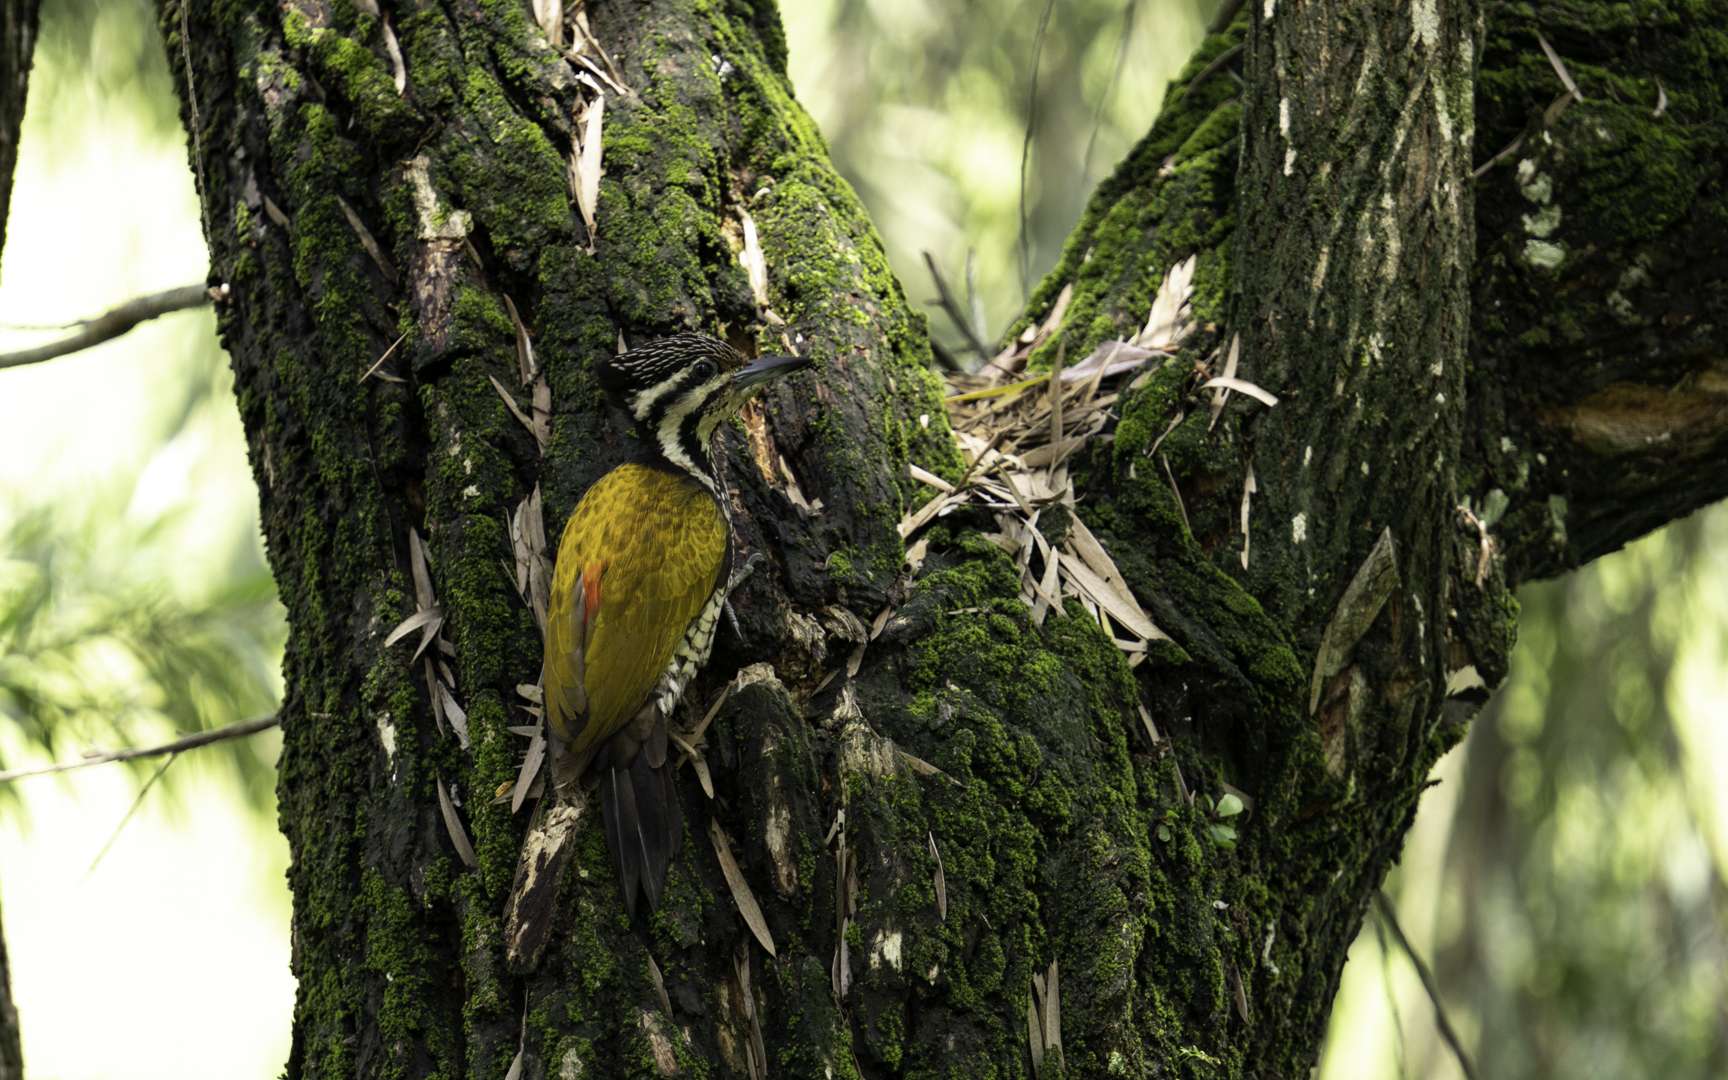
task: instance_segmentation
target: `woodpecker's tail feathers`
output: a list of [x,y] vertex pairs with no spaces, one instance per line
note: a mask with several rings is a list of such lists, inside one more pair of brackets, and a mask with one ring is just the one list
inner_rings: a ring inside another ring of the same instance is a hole
[[603,760],[599,765],[602,811],[607,841],[624,895],[627,911],[633,916],[638,887],[647,895],[650,910],[658,910],[672,860],[676,857],[682,841],[682,815],[670,762],[653,767],[645,747],[627,766]]

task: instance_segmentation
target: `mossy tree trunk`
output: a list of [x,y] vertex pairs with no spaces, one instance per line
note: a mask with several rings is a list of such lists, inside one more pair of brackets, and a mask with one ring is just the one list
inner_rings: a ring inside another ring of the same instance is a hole
[[[1497,683],[1514,635],[1516,581],[1584,561],[1725,492],[1724,437],[1720,44],[1708,15],[1575,5],[1543,26],[1588,98],[1545,119],[1557,86],[1527,9],[1453,2],[1255,3],[1198,52],[1187,78],[1240,42],[1246,91],[1222,72],[1173,97],[1145,139],[1101,189],[1026,317],[1039,319],[1069,282],[1068,354],[1137,328],[1167,267],[1196,252],[1200,335],[1123,404],[1117,434],[1077,462],[1082,513],[1173,641],[1135,669],[1086,617],[1029,621],[1011,565],[964,515],[942,519],[920,573],[905,577],[896,522],[924,493],[905,478],[907,463],[958,476],[922,323],[888,270],[877,237],[786,83],[784,39],[772,4],[595,4],[587,14],[630,91],[607,95],[597,234],[589,237],[568,186],[578,79],[516,0],[415,4],[238,0],[162,17],[201,168],[213,267],[273,565],[290,618],[280,816],[293,852],[295,1011],[290,1077],[505,1075],[520,1055],[521,1076],[749,1075],[758,1044],[773,1076],[1028,1076],[1031,983],[1059,964],[1061,1046],[1045,1063],[1070,1075],[1303,1076],[1313,1060],[1348,945],[1409,824],[1430,765],[1462,732],[1446,680],[1467,665]],[[538,675],[540,637],[517,589],[509,518],[539,484],[552,536],[586,486],[624,456],[629,432],[602,404],[589,364],[625,340],[696,328],[779,348],[734,253],[746,211],[762,237],[774,308],[819,369],[772,389],[721,444],[744,552],[766,554],[690,703],[703,712],[733,685],[707,734],[715,799],[682,772],[687,838],[660,913],[626,921],[598,828],[584,827],[545,958],[532,973],[507,968],[501,918],[526,821],[490,799],[516,773],[527,716],[515,688]],[[432,669],[466,716],[470,748],[439,726],[414,641],[383,642],[416,605],[411,535],[424,537],[449,643]],[[1241,374],[1279,395],[1276,408],[1234,394],[1214,429],[1193,366],[1241,334]],[[548,376],[552,416],[545,452],[502,395],[528,415],[512,307]],[[740,918],[708,837],[716,821],[761,903],[776,955],[765,953]],[[1215,843],[1205,800],[1182,799],[1179,773],[1200,796],[1235,788],[1255,799],[1233,850]],[[1521,130],[1528,148],[1473,182],[1472,169]],[[465,866],[445,825],[440,787],[477,853]],[[862,626],[893,611],[848,676]],[[938,915],[933,847],[940,851],[947,918]],[[788,477],[821,511],[794,507]],[[1658,71],[1670,105],[1654,118]]]

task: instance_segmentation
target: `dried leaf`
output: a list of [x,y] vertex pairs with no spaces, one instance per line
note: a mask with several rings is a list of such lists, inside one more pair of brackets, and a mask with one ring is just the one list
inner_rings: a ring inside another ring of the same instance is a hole
[[759,906],[731,852],[728,838],[715,819],[711,819],[710,836],[721,868],[733,897],[744,919],[758,941],[769,954],[777,958],[775,947]]
[[417,606],[422,609],[433,607],[436,603],[430,580],[428,566],[430,559],[429,551],[415,528],[411,526],[410,537],[411,572],[415,585]]
[[1586,100],[1561,59],[1552,47],[1538,30],[1537,35],[1539,44],[1557,75],[1575,100],[1581,104]]
[[267,194],[263,199],[264,207],[267,215],[273,223],[284,229],[291,229],[291,220]]
[[[418,611],[398,624],[384,642],[386,649],[415,630],[423,628],[442,619],[441,609],[435,605],[430,608]],[[421,649],[425,647],[426,640],[431,637],[429,633],[422,642]],[[417,650],[415,659],[419,659]]]
[[893,609],[891,605],[886,605],[877,615],[870,626],[869,640],[873,641],[880,635]]
[[1171,355],[1168,350],[1147,348],[1116,339],[1099,344],[1083,361],[1063,370],[1061,378],[1065,383],[1074,384],[1089,380],[1095,383],[1103,378],[1113,377],[1142,366],[1151,358]]
[[696,744],[727,699],[734,685],[730,682],[722,690],[720,695],[711,706],[698,725],[690,734],[689,738],[692,745]]
[[336,198],[352,229],[356,233],[364,248],[379,268],[384,277],[393,284],[399,283],[399,276],[396,270],[386,259],[380,247],[353,209],[339,194]]
[[448,832],[459,856],[467,867],[474,868],[478,865],[477,857],[441,776],[435,773],[435,777],[442,815]]
[[1183,321],[1193,290],[1192,282],[1198,258],[1197,253],[1185,260],[1172,266],[1167,273],[1156,295],[1145,327],[1132,343],[1142,348],[1169,349],[1179,344],[1194,328]]
[[386,50],[391,62],[394,84],[399,96],[404,95],[407,83],[407,74],[401,49],[388,17],[382,19],[382,34]]
[[921,538],[905,551],[904,563],[915,575],[919,570],[927,554],[929,540],[927,538]]
[[1063,565],[1059,556],[1054,550],[1045,548],[1044,553],[1046,564],[1042,580],[1036,580],[1033,584],[1037,599],[1032,612],[1032,618],[1035,624],[1041,627],[1048,612],[1053,609],[1059,616],[1066,614],[1058,596],[1058,570]]
[[372,366],[357,381],[362,383],[369,377],[375,374],[387,381],[397,383],[405,383],[406,379],[387,373],[381,372],[380,368],[407,336],[406,331],[392,343]]
[[[1234,379],[1237,370],[1240,352],[1240,334],[1238,331],[1232,338],[1222,378]],[[1229,389],[1228,384],[1219,384],[1222,388],[1215,391],[1210,407],[1209,432],[1214,427],[1228,398]]]
[[538,367],[526,326],[520,316],[516,306],[507,294],[501,295],[514,328],[516,341],[520,380],[523,386],[528,386],[538,371]]
[[530,604],[543,635],[545,630],[553,565],[547,554],[547,543],[543,519],[541,488],[536,484],[523,515],[524,538],[530,553],[529,572]]
[[1053,958],[1045,981],[1046,985],[1044,1015],[1044,1038],[1046,1053],[1060,1049],[1061,1045],[1060,1020],[1060,1002],[1058,972],[1058,961]]
[[556,48],[562,47],[563,7],[561,0],[534,0],[532,5],[535,19],[551,45]]
[[1043,468],[1051,465],[1065,457],[1074,450],[1079,448],[1086,440],[1086,436],[1074,436],[1028,450],[1020,457],[1028,468]]
[[499,395],[505,402],[509,410],[528,431],[538,437],[534,423],[526,413],[522,410],[513,397],[496,377],[488,374],[488,379],[492,384]]
[[1248,1005],[1243,981],[1235,964],[1231,962],[1230,969],[1233,985],[1233,994],[1238,1013],[1244,1024],[1251,1029],[1253,1025],[1248,1012]]
[[524,499],[509,517],[510,536],[516,572],[516,590],[525,601],[528,597],[527,592],[530,556],[523,530],[522,518],[528,499]]
[[439,692],[436,674],[430,656],[424,661],[424,672],[429,696],[432,706],[436,723],[441,735],[446,734],[447,726],[443,710],[442,697]]
[[1249,568],[1251,536],[1250,531],[1251,496],[1258,490],[1252,463],[1248,463],[1240,509],[1240,529],[1243,536],[1244,546],[1241,555],[1242,566],[1245,571]]
[[708,764],[703,757],[692,758],[692,766],[706,795],[711,801],[714,797],[714,787]]
[[520,1080],[522,1074],[525,1051],[520,1049],[512,1061],[511,1065],[506,1074],[505,1080]]
[[1139,607],[1138,602],[1116,565],[1091,531],[1078,516],[1072,516],[1069,542],[1083,562],[1124,601]]
[[526,757],[511,791],[511,813],[517,812],[528,797],[534,781],[539,775],[546,751],[546,741],[542,727],[537,724],[533,729]]
[[705,793],[711,801],[714,797],[714,790],[709,769],[701,751],[677,731],[668,730],[668,737],[683,750],[692,764]]
[[742,225],[743,248],[738,257],[740,263],[745,269],[755,301],[759,308],[769,308],[768,275],[765,257],[761,248],[755,223],[747,210],[740,205],[737,210]]
[[589,234],[589,252],[593,251],[596,227],[599,182],[602,176],[602,125],[605,97],[602,93],[588,106],[581,123],[582,136],[580,153],[573,158],[577,181],[576,188],[577,201]]
[[[1658,102],[1652,114],[1652,118],[1659,118],[1666,110],[1668,106],[1668,97],[1658,78],[1656,84],[1658,88]],[[266,199],[267,207],[270,205]]]
[[1356,644],[1366,632],[1400,580],[1392,535],[1387,526],[1345,590],[1324,633],[1311,681],[1310,716],[1317,714],[1324,683],[1344,668]]
[[[607,71],[587,56],[581,53],[567,51],[565,55],[570,61],[581,66],[587,71],[577,73],[580,80],[583,74],[590,74],[604,84],[615,94],[624,95],[628,93],[627,89]],[[590,80],[582,80],[588,85],[594,86]]]
[[672,1009],[661,972],[652,955],[646,957],[651,978],[664,1014],[670,1020],[673,1015]]
[[1129,631],[1146,640],[1169,640],[1168,636],[1159,629],[1137,604],[1122,596],[1081,561],[1065,560],[1061,562],[1062,573],[1082,594],[1083,598],[1089,598]]
[[436,685],[444,713],[457,736],[462,750],[470,749],[470,741],[465,711],[458,705],[448,688],[440,682]]
[[1220,376],[1213,378],[1202,384],[1201,388],[1223,388],[1227,391],[1234,390],[1255,398],[1268,406],[1276,406],[1279,400],[1276,396],[1251,382],[1231,377]]
[[939,920],[946,922],[946,905],[945,875],[942,861],[938,847],[934,839],[933,832],[929,832],[928,836],[930,852],[935,863],[935,869],[933,881]]
[[940,477],[923,469],[915,464],[909,464],[909,474],[912,479],[933,487],[944,493],[952,493],[956,490],[953,485]]
[[897,526],[900,536],[904,539],[933,520],[941,510],[957,501],[957,495],[939,495],[919,509],[907,515]]
[[1145,705],[1139,705],[1138,710],[1151,743],[1154,748],[1162,741],[1150,713]]
[[1045,1054],[1043,1038],[1043,1026],[1038,1007],[1038,1000],[1041,996],[1039,984],[1039,976],[1033,975],[1034,994],[1029,996],[1027,1018],[1029,1044],[1034,1073],[1041,1069]]

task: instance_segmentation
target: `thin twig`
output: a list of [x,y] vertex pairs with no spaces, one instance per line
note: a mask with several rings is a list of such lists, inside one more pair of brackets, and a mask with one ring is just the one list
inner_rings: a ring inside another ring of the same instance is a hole
[[977,335],[955,297],[931,252],[926,250],[922,254],[938,290],[939,298],[937,302],[966,339],[969,347],[980,357],[988,357],[990,352]]
[[1056,0],[1049,0],[1040,21],[1035,35],[1028,102],[1027,122],[1020,168],[1019,196],[1020,226],[1020,267],[1024,299],[1029,300],[1030,286],[1029,235],[1026,204],[1026,176],[1036,117],[1038,71],[1044,37]]
[[1095,111],[1093,129],[1084,154],[1081,180],[1082,188],[1087,183],[1090,173],[1090,162],[1101,127],[1103,112],[1119,81],[1125,62],[1133,27],[1138,0],[1128,0],[1123,12],[1123,25],[1115,62],[1110,79],[1098,101]]
[[369,377],[375,373],[379,373],[381,378],[385,378],[394,381],[405,382],[405,380],[379,372],[380,368],[407,336],[407,332],[405,331],[387,349],[373,365],[357,380],[362,383]]
[[1472,179],[1480,179],[1489,169],[1509,155],[1517,151],[1523,142],[1524,135],[1521,133],[1487,161],[1473,171]]
[[85,880],[92,874],[140,807],[147,793],[178,756],[177,752],[169,755],[140,789],[131,806],[108,840],[87,869],[84,875]]
[[170,743],[150,748],[131,748],[95,754],[77,761],[57,763],[49,766],[0,772],[0,784],[28,777],[69,771],[106,763],[177,753],[222,741],[243,737],[278,726],[280,714],[272,713],[230,724],[221,728],[195,733]]
[[1244,51],[1245,43],[1238,43],[1221,53],[1188,84],[1179,102],[1184,104],[1193,92],[1210,77]]
[[1410,959],[1435,1009],[1437,1027],[1442,1037],[1454,1053],[1467,1080],[1476,1080],[1477,1074],[1472,1063],[1451,1024],[1442,1003],[1434,976],[1426,963],[1411,946],[1397,919],[1395,909],[1383,890],[1376,889],[1374,898],[1377,912],[1381,915],[1400,947]]
[[190,50],[189,7],[192,0],[181,0],[180,7],[181,37],[183,57],[186,68],[186,85],[192,120],[191,131],[194,143],[194,163],[197,182],[201,221],[206,237],[213,237],[207,206],[207,188],[203,166],[201,144],[201,121],[194,72]]
[[98,345],[128,332],[140,323],[174,312],[202,306],[212,301],[205,285],[195,284],[132,299],[96,318],[84,321],[78,333],[53,343],[35,348],[0,355],[0,369],[39,363]]
[[1178,504],[1185,527],[1192,535],[1192,530],[1179,489],[1179,487],[1166,457],[1161,455],[1159,458],[1169,479],[1172,490]]
[[1207,34],[1214,34],[1221,33],[1230,27],[1245,0],[1225,0],[1217,10],[1212,21],[1207,28]]
[[1383,987],[1388,1007],[1392,1015],[1399,1080],[1406,1080],[1408,1073],[1402,1021],[1391,969],[1390,949],[1387,942],[1386,921],[1376,914],[1374,921],[1377,944],[1381,955]]

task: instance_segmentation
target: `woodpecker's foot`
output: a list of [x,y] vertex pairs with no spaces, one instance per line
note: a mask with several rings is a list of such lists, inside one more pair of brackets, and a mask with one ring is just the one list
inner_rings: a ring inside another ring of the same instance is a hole
[[730,600],[731,593],[752,575],[757,565],[766,561],[765,555],[760,552],[750,554],[744,566],[732,574],[726,587],[726,596],[724,607],[731,625],[740,641],[745,640],[735,610]]
[[726,589],[728,600],[731,593],[752,575],[759,564],[766,562],[766,556],[760,552],[755,552],[748,556],[743,567],[733,573],[728,582]]

